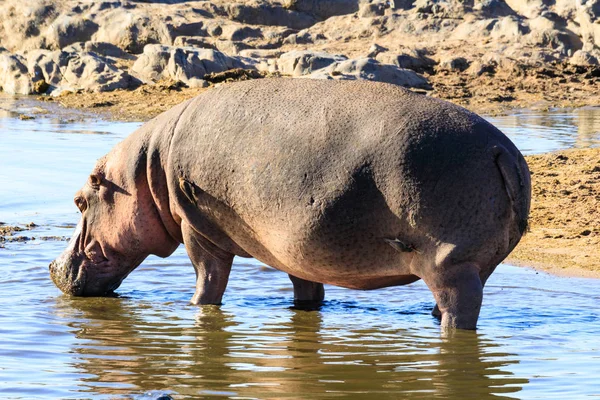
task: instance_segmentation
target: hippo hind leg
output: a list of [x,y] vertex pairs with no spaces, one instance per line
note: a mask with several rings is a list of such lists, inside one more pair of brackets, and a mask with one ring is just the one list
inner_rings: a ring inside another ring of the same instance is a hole
[[301,309],[313,309],[317,308],[322,304],[324,297],[324,289],[323,284],[302,279],[290,274],[289,277],[293,284],[294,290],[294,307]]
[[466,263],[445,268],[443,274],[435,273],[430,276],[424,276],[423,279],[432,292],[436,301],[436,306],[432,313],[435,316],[441,317],[441,323],[442,329],[475,329],[479,314],[483,297],[483,283],[477,265],[473,263]]

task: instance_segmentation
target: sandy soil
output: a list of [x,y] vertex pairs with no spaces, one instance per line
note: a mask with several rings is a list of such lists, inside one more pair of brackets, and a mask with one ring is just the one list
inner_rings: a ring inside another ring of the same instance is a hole
[[[532,172],[533,196],[529,231],[517,248],[509,257],[507,262],[518,265],[535,267],[545,271],[564,275],[600,277],[600,149],[564,151],[526,158]],[[600,104],[600,97],[593,89],[597,78],[587,77],[594,84],[586,85],[577,74],[571,75],[572,83],[565,83],[562,78],[556,77],[543,80],[532,71],[532,80],[526,77],[516,82],[508,77],[480,77],[471,81],[461,74],[446,74],[444,79],[439,73],[433,77],[434,90],[430,95],[443,98],[479,112],[488,114],[507,113],[512,108],[549,108],[555,106],[573,106]],[[82,93],[65,95],[49,101],[58,102],[66,107],[80,108],[119,120],[147,120],[206,89],[188,89],[169,82],[163,82],[153,86],[144,86],[132,91],[117,91],[105,93]]]
[[515,250],[509,257],[508,261],[520,265],[532,266],[551,272],[572,275],[579,275],[600,277],[600,149],[562,151],[548,154],[526,157],[531,171],[533,192],[530,219],[530,230]]

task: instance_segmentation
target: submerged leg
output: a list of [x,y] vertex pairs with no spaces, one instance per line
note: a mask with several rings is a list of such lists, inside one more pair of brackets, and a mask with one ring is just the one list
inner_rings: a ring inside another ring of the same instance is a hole
[[220,249],[201,235],[194,231],[187,223],[182,222],[182,230],[185,247],[195,269],[196,275],[196,291],[190,303],[198,305],[205,304],[213,304],[217,305],[221,304],[223,294],[226,288],[233,261],[234,255],[225,251]]
[[479,314],[483,297],[483,284],[479,275],[479,269],[473,264],[467,263],[446,268],[442,271],[423,278],[433,294],[437,304],[432,313],[435,317],[437,311],[441,316],[441,323],[442,329],[475,329]]
[[324,289],[323,284],[306,280],[290,275],[289,277],[293,284],[294,288],[294,301],[295,305],[303,308],[306,307],[312,307],[319,306],[322,302],[324,298]]

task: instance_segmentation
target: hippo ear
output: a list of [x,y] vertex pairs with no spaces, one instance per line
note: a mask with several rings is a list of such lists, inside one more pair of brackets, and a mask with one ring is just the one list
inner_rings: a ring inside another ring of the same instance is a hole
[[92,173],[89,178],[89,183],[92,188],[97,189],[99,188],[102,183],[104,178],[103,177],[101,174],[97,173]]

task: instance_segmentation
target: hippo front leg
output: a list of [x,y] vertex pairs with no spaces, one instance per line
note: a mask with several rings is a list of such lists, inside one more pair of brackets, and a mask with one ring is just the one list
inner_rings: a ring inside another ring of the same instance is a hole
[[483,298],[483,284],[479,274],[479,268],[473,264],[462,264],[436,271],[430,276],[422,277],[432,292],[436,301],[436,306],[431,314],[437,317],[441,316],[441,323],[442,329],[476,329],[477,322]]
[[183,239],[188,254],[195,269],[196,275],[196,291],[190,303],[197,305],[210,304],[218,305],[221,304],[223,295],[227,285],[233,261],[234,255],[219,248],[198,233],[188,224],[184,222],[181,224]]
[[324,298],[324,289],[323,284],[302,279],[290,274],[288,275],[293,284],[294,290],[294,302],[296,307],[305,308],[309,308],[318,307],[322,302]]

